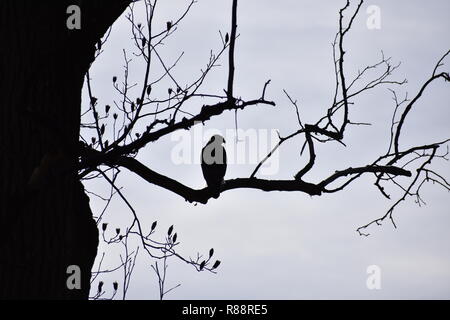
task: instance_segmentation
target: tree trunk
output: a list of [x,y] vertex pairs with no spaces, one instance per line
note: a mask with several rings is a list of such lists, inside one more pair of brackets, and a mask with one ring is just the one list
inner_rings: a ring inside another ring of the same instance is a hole
[[[81,97],[84,76],[94,58],[95,44],[126,7],[128,1],[121,0],[115,1],[90,0],[52,1],[4,0],[0,2],[0,95],[0,223],[2,238],[0,245],[0,298],[81,299],[88,299],[91,271],[97,251],[98,233],[89,205],[89,200],[77,176],[78,143],[79,137]],[[66,23],[68,17],[67,8],[71,5],[78,5],[81,10],[81,30],[68,30]],[[78,265],[81,271],[81,289],[69,289],[66,284],[68,278],[67,269],[70,265]]]

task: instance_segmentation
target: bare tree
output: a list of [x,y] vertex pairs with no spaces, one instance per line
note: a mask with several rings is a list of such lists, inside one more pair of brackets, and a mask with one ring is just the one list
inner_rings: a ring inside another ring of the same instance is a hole
[[[212,259],[214,249],[207,255],[198,254],[196,258],[184,257],[176,252],[177,235],[171,226],[163,240],[155,240],[156,221],[152,226],[142,225],[138,215],[117,184],[116,179],[124,168],[148,182],[174,193],[192,203],[207,204],[214,194],[208,188],[196,189],[153,170],[136,159],[136,155],[147,146],[178,130],[188,130],[228,111],[234,111],[266,105],[275,107],[276,103],[267,97],[270,80],[261,80],[261,92],[255,94],[255,99],[245,100],[237,96],[234,81],[236,69],[234,58],[238,47],[236,42],[237,37],[238,0],[232,0],[231,31],[221,35],[222,45],[215,52],[211,51],[209,60],[200,75],[187,84],[181,83],[173,73],[180,59],[169,62],[160,53],[160,46],[175,32],[196,1],[191,0],[182,15],[174,20],[168,21],[163,29],[157,29],[154,24],[154,17],[158,9],[158,0],[143,0],[145,5],[145,24],[135,20],[135,1],[129,1],[129,11],[127,15],[135,47],[132,53],[123,50],[124,76],[112,78],[112,89],[121,95],[122,99],[100,107],[89,72],[85,72],[90,104],[81,117],[81,128],[85,129],[79,144],[69,143],[70,159],[78,159],[76,165],[77,181],[101,178],[111,185],[109,196],[105,198],[105,211],[113,196],[118,196],[128,207],[133,216],[132,222],[122,233],[120,229],[111,237],[105,237],[106,225],[101,224],[103,213],[97,215],[97,226],[102,225],[104,241],[110,244],[122,244],[125,250],[121,265],[115,268],[93,272],[94,279],[100,274],[121,268],[124,272],[123,287],[123,299],[126,293],[139,249],[130,250],[127,244],[130,237],[138,237],[140,248],[156,261],[154,269],[161,282],[165,278],[166,259],[173,256],[191,265],[198,271],[206,270],[215,272],[221,261]],[[388,211],[377,219],[357,229],[361,235],[369,235],[365,230],[372,224],[380,224],[387,218],[395,225],[393,211],[407,197],[414,197],[421,202],[420,190],[426,182],[432,182],[450,190],[450,185],[441,174],[432,170],[429,165],[437,158],[446,159],[448,139],[405,149],[401,146],[402,129],[411,110],[433,81],[449,81],[449,73],[441,70],[450,51],[448,51],[438,61],[421,88],[411,99],[399,97],[393,87],[405,85],[406,81],[392,78],[398,66],[382,54],[380,60],[363,68],[354,78],[349,78],[345,71],[345,41],[363,4],[362,0],[352,7],[349,0],[339,12],[339,27],[332,45],[334,63],[335,87],[331,104],[324,108],[324,116],[311,123],[304,123],[296,101],[285,91],[286,95],[294,107],[298,123],[298,129],[280,138],[277,145],[255,168],[250,176],[227,180],[220,186],[220,192],[236,189],[252,188],[267,192],[274,191],[302,192],[314,196],[342,191],[354,181],[365,174],[373,175],[375,187],[389,200],[391,195],[385,190],[387,183],[400,188],[404,193],[402,197],[396,200]],[[306,177],[316,164],[316,145],[334,142],[345,145],[346,130],[349,126],[366,124],[351,121],[351,111],[356,98],[382,85],[391,88],[394,100],[389,149],[367,165],[333,171],[318,181],[311,181]],[[257,177],[260,168],[282,144],[295,137],[304,139],[301,151],[302,158],[306,158],[306,164],[293,173],[293,178],[287,180],[265,179]],[[224,54],[228,54],[228,78],[223,95],[201,92],[207,75],[215,68]],[[144,60],[146,67],[142,80],[138,83],[129,83],[129,66],[132,56]],[[165,97],[156,97],[153,89],[167,80],[171,83]],[[100,55],[108,34],[99,41],[101,34],[96,37],[96,56]],[[56,150],[50,154],[59,164],[61,158],[68,157],[68,153]],[[57,172],[57,181],[73,171],[65,167]],[[153,65],[159,65],[163,70],[162,74],[152,74]],[[98,293],[94,298],[101,298],[103,293],[103,283],[98,282]],[[160,283],[160,299],[169,291]],[[407,184],[402,186],[397,177],[408,177]],[[367,79],[368,70],[378,72],[377,76]],[[114,296],[119,287],[116,282],[113,286]],[[197,102],[202,108],[194,108],[192,102]],[[50,128],[50,133],[61,129]],[[121,1],[120,10],[125,7]],[[209,103],[202,105],[206,98]],[[162,259],[163,265],[156,263]]]
[[[360,235],[368,236],[365,230],[372,224],[379,224],[389,217],[395,227],[393,213],[395,208],[410,195],[421,202],[420,189],[428,181],[438,184],[449,190],[449,185],[443,176],[427,167],[436,158],[445,158],[447,151],[438,152],[449,140],[435,142],[402,150],[400,143],[402,128],[410,111],[430,84],[436,80],[449,81],[449,73],[440,71],[449,52],[444,54],[418,93],[411,99],[399,99],[393,87],[405,85],[406,81],[392,78],[400,64],[392,65],[392,59],[381,53],[380,60],[361,69],[353,79],[346,76],[344,59],[346,51],[344,43],[364,1],[359,1],[354,9],[348,0],[339,13],[339,29],[332,44],[334,64],[335,88],[331,105],[324,110],[324,115],[313,123],[304,123],[296,101],[285,90],[284,92],[294,108],[298,124],[297,130],[285,136],[280,136],[277,144],[255,168],[249,177],[227,180],[221,186],[220,192],[240,188],[251,188],[266,191],[296,191],[315,196],[341,191],[364,174],[374,175],[374,184],[387,199],[391,198],[385,189],[387,182],[399,187],[404,193],[383,216],[357,229]],[[168,256],[175,256],[192,265],[199,271],[206,270],[213,271],[217,265],[212,265],[211,254],[207,260],[198,255],[197,259],[184,258],[175,251],[176,239],[171,238],[171,229],[165,241],[156,242],[148,237],[154,233],[155,221],[147,237],[135,211],[114,183],[121,168],[125,168],[148,182],[178,194],[189,202],[206,204],[213,195],[208,188],[194,189],[172,178],[158,173],[137,160],[136,155],[149,144],[177,130],[188,130],[196,125],[201,125],[226,111],[235,111],[260,105],[276,106],[276,102],[266,99],[266,92],[271,80],[264,81],[260,94],[251,100],[243,100],[234,94],[235,57],[237,33],[237,0],[232,1],[231,30],[223,36],[221,32],[222,46],[215,53],[211,51],[209,60],[199,76],[187,84],[183,84],[172,74],[183,54],[173,62],[169,62],[159,53],[160,47],[174,33],[195,2],[191,0],[182,15],[174,21],[168,21],[164,30],[154,29],[153,20],[159,4],[154,0],[145,0],[146,23],[136,22],[134,2],[127,14],[134,44],[134,53],[123,51],[124,65],[124,76],[120,80],[117,76],[112,79],[113,89],[121,95],[121,101],[114,101],[113,106],[107,105],[104,111],[99,112],[97,98],[92,94],[89,73],[86,77],[91,104],[84,115],[92,120],[83,124],[94,136],[84,138],[83,153],[79,165],[81,179],[90,179],[100,176],[107,180],[115,191],[127,204],[134,216],[134,220],[124,236],[135,235],[141,239],[141,245],[151,257],[163,260],[163,267],[156,262],[152,267],[158,277],[161,300],[165,294],[164,283]],[[390,88],[395,102],[393,112],[389,145],[388,151],[366,165],[334,171],[319,181],[313,182],[305,178],[316,162],[315,145],[336,142],[346,146],[345,135],[347,126],[369,124],[350,121],[353,100],[371,90],[382,86]],[[295,137],[302,137],[304,141],[300,154],[307,159],[306,165],[294,173],[292,180],[269,180],[257,178],[258,171],[282,144]],[[206,77],[218,64],[219,59],[228,51],[228,78],[223,95],[201,92]],[[146,68],[141,83],[129,83],[129,65],[132,61],[130,55],[144,60]],[[170,84],[166,97],[154,96],[152,88],[163,85],[166,78]],[[199,111],[187,102],[208,99],[213,103],[203,105]],[[162,74],[150,74],[156,63],[163,70]],[[408,185],[402,185],[396,179],[401,176],[409,178]],[[130,92],[138,90],[138,97],[133,97]],[[97,47],[99,55],[102,47],[101,42]],[[105,124],[111,128],[108,135]],[[108,119],[112,113],[112,125]],[[160,251],[160,256],[154,253]]]

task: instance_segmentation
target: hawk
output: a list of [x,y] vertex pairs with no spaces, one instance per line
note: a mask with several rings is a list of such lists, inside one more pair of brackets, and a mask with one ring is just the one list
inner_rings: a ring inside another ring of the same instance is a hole
[[221,184],[222,184],[226,171],[227,166],[226,151],[223,145],[225,143],[225,139],[220,135],[213,135],[209,141],[202,150],[201,161],[201,166],[204,178],[209,188],[213,198],[217,199],[219,197]]

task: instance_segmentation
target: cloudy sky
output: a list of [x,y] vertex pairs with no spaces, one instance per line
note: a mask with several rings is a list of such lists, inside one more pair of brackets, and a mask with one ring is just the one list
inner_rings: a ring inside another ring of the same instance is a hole
[[[171,192],[149,184],[124,169],[118,183],[147,228],[157,219],[161,238],[173,223],[180,241],[179,251],[187,256],[195,256],[196,252],[207,253],[212,246],[222,263],[217,274],[197,273],[192,267],[174,259],[169,260],[166,286],[182,285],[167,295],[166,299],[315,299],[450,298],[450,248],[448,191],[430,184],[423,189],[423,196],[428,205],[420,207],[410,198],[395,211],[397,229],[389,222],[369,229],[370,237],[360,237],[355,229],[383,215],[392,204],[376,190],[372,176],[363,177],[340,193],[315,197],[300,193],[270,193],[245,189],[228,191],[206,205],[192,205]],[[274,143],[270,135],[278,130],[283,137],[297,129],[295,111],[283,93],[283,88],[297,101],[303,121],[311,123],[325,112],[333,99],[334,81],[331,44],[338,27],[338,11],[346,1],[281,0],[277,1],[241,0],[239,4],[235,94],[246,99],[259,98],[265,80],[272,79],[266,96],[277,103],[276,107],[256,106],[238,113],[238,126],[245,130],[260,130],[258,139]],[[397,1],[375,0],[364,4],[346,41],[346,72],[350,78],[367,65],[378,61],[381,51],[395,63],[402,62],[394,78],[400,80],[407,78],[409,83],[395,89],[399,94],[413,96],[430,75],[437,61],[450,47],[448,39],[450,2],[446,0],[418,1],[406,0]],[[317,146],[317,166],[304,178],[315,183],[337,170],[367,164],[387,151],[390,121],[394,106],[390,92],[384,86],[355,99],[350,118],[356,122],[371,122],[373,126],[354,126],[347,128],[346,147],[331,143]],[[183,84],[198,76],[208,61],[210,50],[219,51],[221,46],[219,31],[226,34],[230,24],[231,1],[215,0],[198,0],[172,37],[167,40],[160,52],[169,64],[183,52],[183,57],[172,73]],[[401,140],[402,148],[450,138],[448,123],[450,94],[448,84],[439,81],[430,86],[410,115]],[[129,26],[123,15],[116,22],[103,52],[91,69],[94,93],[100,104],[111,104],[120,98],[112,91],[111,77],[123,75],[123,48],[133,52]],[[197,157],[193,151],[191,163],[176,164],[173,151],[179,143],[173,135],[142,149],[137,158],[151,168],[192,187],[201,188],[205,185]],[[262,179],[290,179],[307,161],[299,155],[302,140],[293,140],[284,145]],[[141,253],[130,284],[128,299],[158,299],[157,279],[149,265],[153,262]],[[214,128],[224,135],[234,128],[234,113],[227,113],[200,128],[200,135],[189,132],[194,144],[204,145]],[[116,197],[102,221],[123,229],[133,216],[120,200]],[[225,54],[219,66],[207,79],[202,92],[221,94],[226,86],[227,64]],[[179,0],[160,5],[154,27],[163,29],[167,20],[174,20],[190,1]],[[228,165],[226,179],[249,176],[255,165],[249,160]],[[381,271],[381,289],[369,290],[366,284],[368,276],[367,267],[377,265]],[[107,251],[105,263],[113,268],[120,262],[121,247],[101,247],[99,252]],[[366,24],[371,15],[366,10],[371,4],[380,9],[380,29],[369,29]],[[143,76],[144,67],[135,56],[130,67],[131,78],[138,83]],[[85,183],[88,190],[107,195],[108,185],[98,181]],[[449,164],[438,159],[433,167],[448,178]],[[100,212],[104,203],[93,196],[90,203],[96,215]],[[122,277],[121,271],[102,278],[107,284]],[[227,139],[227,150],[237,149],[235,140]],[[393,185],[388,185],[391,195],[400,195]],[[155,67],[153,77],[157,77],[159,67]]]

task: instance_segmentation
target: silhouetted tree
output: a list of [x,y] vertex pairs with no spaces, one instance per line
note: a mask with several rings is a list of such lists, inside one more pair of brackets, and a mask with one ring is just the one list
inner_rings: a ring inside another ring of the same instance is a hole
[[[3,98],[0,110],[1,132],[0,137],[1,151],[0,176],[2,181],[0,192],[0,222],[4,239],[1,243],[0,282],[0,296],[4,298],[58,298],[62,299],[87,298],[89,291],[90,271],[96,255],[98,240],[98,232],[89,207],[89,199],[85,194],[77,174],[78,160],[80,153],[79,145],[81,92],[86,72],[95,55],[95,45],[108,28],[125,9],[130,1],[114,1],[108,2],[97,0],[44,1],[10,0],[0,2],[1,45],[0,50],[2,79],[0,83],[0,91]],[[67,25],[67,7],[78,4],[82,11],[82,29],[68,30]],[[71,265],[78,265],[81,269],[81,290],[67,290],[67,268]],[[41,178],[37,177],[34,184],[30,183],[31,176],[37,168],[42,169]]]
[[[149,168],[135,158],[136,154],[147,145],[177,130],[187,130],[225,112],[263,105],[276,106],[274,102],[265,97],[270,80],[265,82],[260,93],[253,100],[244,100],[236,96],[234,88],[234,58],[237,34],[237,0],[232,1],[232,26],[230,32],[223,36],[223,45],[217,54],[212,54],[203,75],[185,87],[179,84],[157,51],[158,44],[176,30],[179,22],[193,5],[193,0],[180,20],[167,22],[163,30],[151,28],[156,1],[146,0],[147,22],[144,26],[134,22],[133,9],[128,17],[138,53],[147,63],[145,77],[139,85],[140,93],[137,99],[127,94],[129,86],[126,79],[113,79],[114,88],[123,94],[122,106],[116,106],[120,116],[109,105],[100,111],[89,84],[89,67],[101,49],[103,35],[132,1],[69,0],[49,1],[4,0],[0,2],[1,72],[0,92],[2,97],[0,145],[2,149],[1,164],[0,215],[2,230],[0,273],[0,296],[6,298],[88,298],[92,267],[97,253],[98,233],[81,180],[98,176],[111,183],[114,191],[134,210],[114,184],[119,168],[125,168],[147,181],[177,194],[190,202],[205,204],[215,195],[207,188],[195,189]],[[295,100],[286,93],[296,110],[298,129],[287,136],[280,136],[276,148],[293,137],[305,139],[301,151],[306,150],[307,162],[288,180],[270,180],[257,178],[258,171],[274,150],[267,155],[249,177],[226,180],[220,187],[220,192],[240,188],[251,188],[266,191],[295,191],[317,196],[340,191],[364,174],[373,174],[377,188],[387,199],[391,198],[383,187],[388,181],[397,185],[396,176],[409,177],[407,185],[402,186],[404,193],[382,217],[358,229],[363,236],[365,227],[389,218],[394,222],[392,212],[408,196],[420,197],[420,189],[427,180],[438,183],[448,190],[450,186],[442,176],[428,168],[433,159],[447,155],[438,152],[449,140],[404,149],[401,144],[402,128],[412,108],[431,83],[438,80],[449,81],[449,75],[441,69],[446,53],[412,99],[398,100],[394,90],[395,105],[388,151],[366,165],[334,171],[321,181],[311,181],[305,177],[316,163],[315,145],[331,142],[345,143],[346,127],[360,124],[349,121],[353,99],[376,87],[401,85],[406,82],[391,79],[396,67],[384,56],[376,63],[365,68],[353,79],[346,78],[344,41],[362,5],[362,0],[352,10],[348,1],[339,13],[339,27],[333,46],[336,86],[333,101],[322,118],[313,123],[303,123]],[[165,243],[155,243],[150,237],[156,226],[142,226],[136,215],[132,225],[105,241],[122,243],[132,234],[140,238],[143,249],[152,256],[162,259],[174,255],[200,270],[214,270],[221,263],[209,258],[186,259],[175,252],[176,233],[169,229]],[[228,79],[224,96],[197,93],[208,73],[224,53],[228,53]],[[152,59],[159,60],[173,84],[166,98],[151,97],[152,84],[150,69]],[[83,125],[94,130],[96,137],[90,141],[80,140],[81,91],[86,76],[89,89],[91,122]],[[80,266],[82,279],[80,290],[69,290],[67,286],[67,268],[72,265]],[[67,29],[67,8],[74,4],[81,8],[81,29]],[[124,120],[114,133],[111,142],[105,139],[105,119],[110,113],[116,121],[119,116]],[[188,101],[205,97],[217,100],[194,111],[184,109]],[[379,76],[365,81],[366,71],[379,69]],[[131,271],[134,263],[127,253],[124,263]],[[155,265],[155,271],[160,275],[162,271]],[[153,250],[163,254],[158,257]],[[144,125],[145,131],[137,131]],[[99,282],[99,293],[103,289]]]

